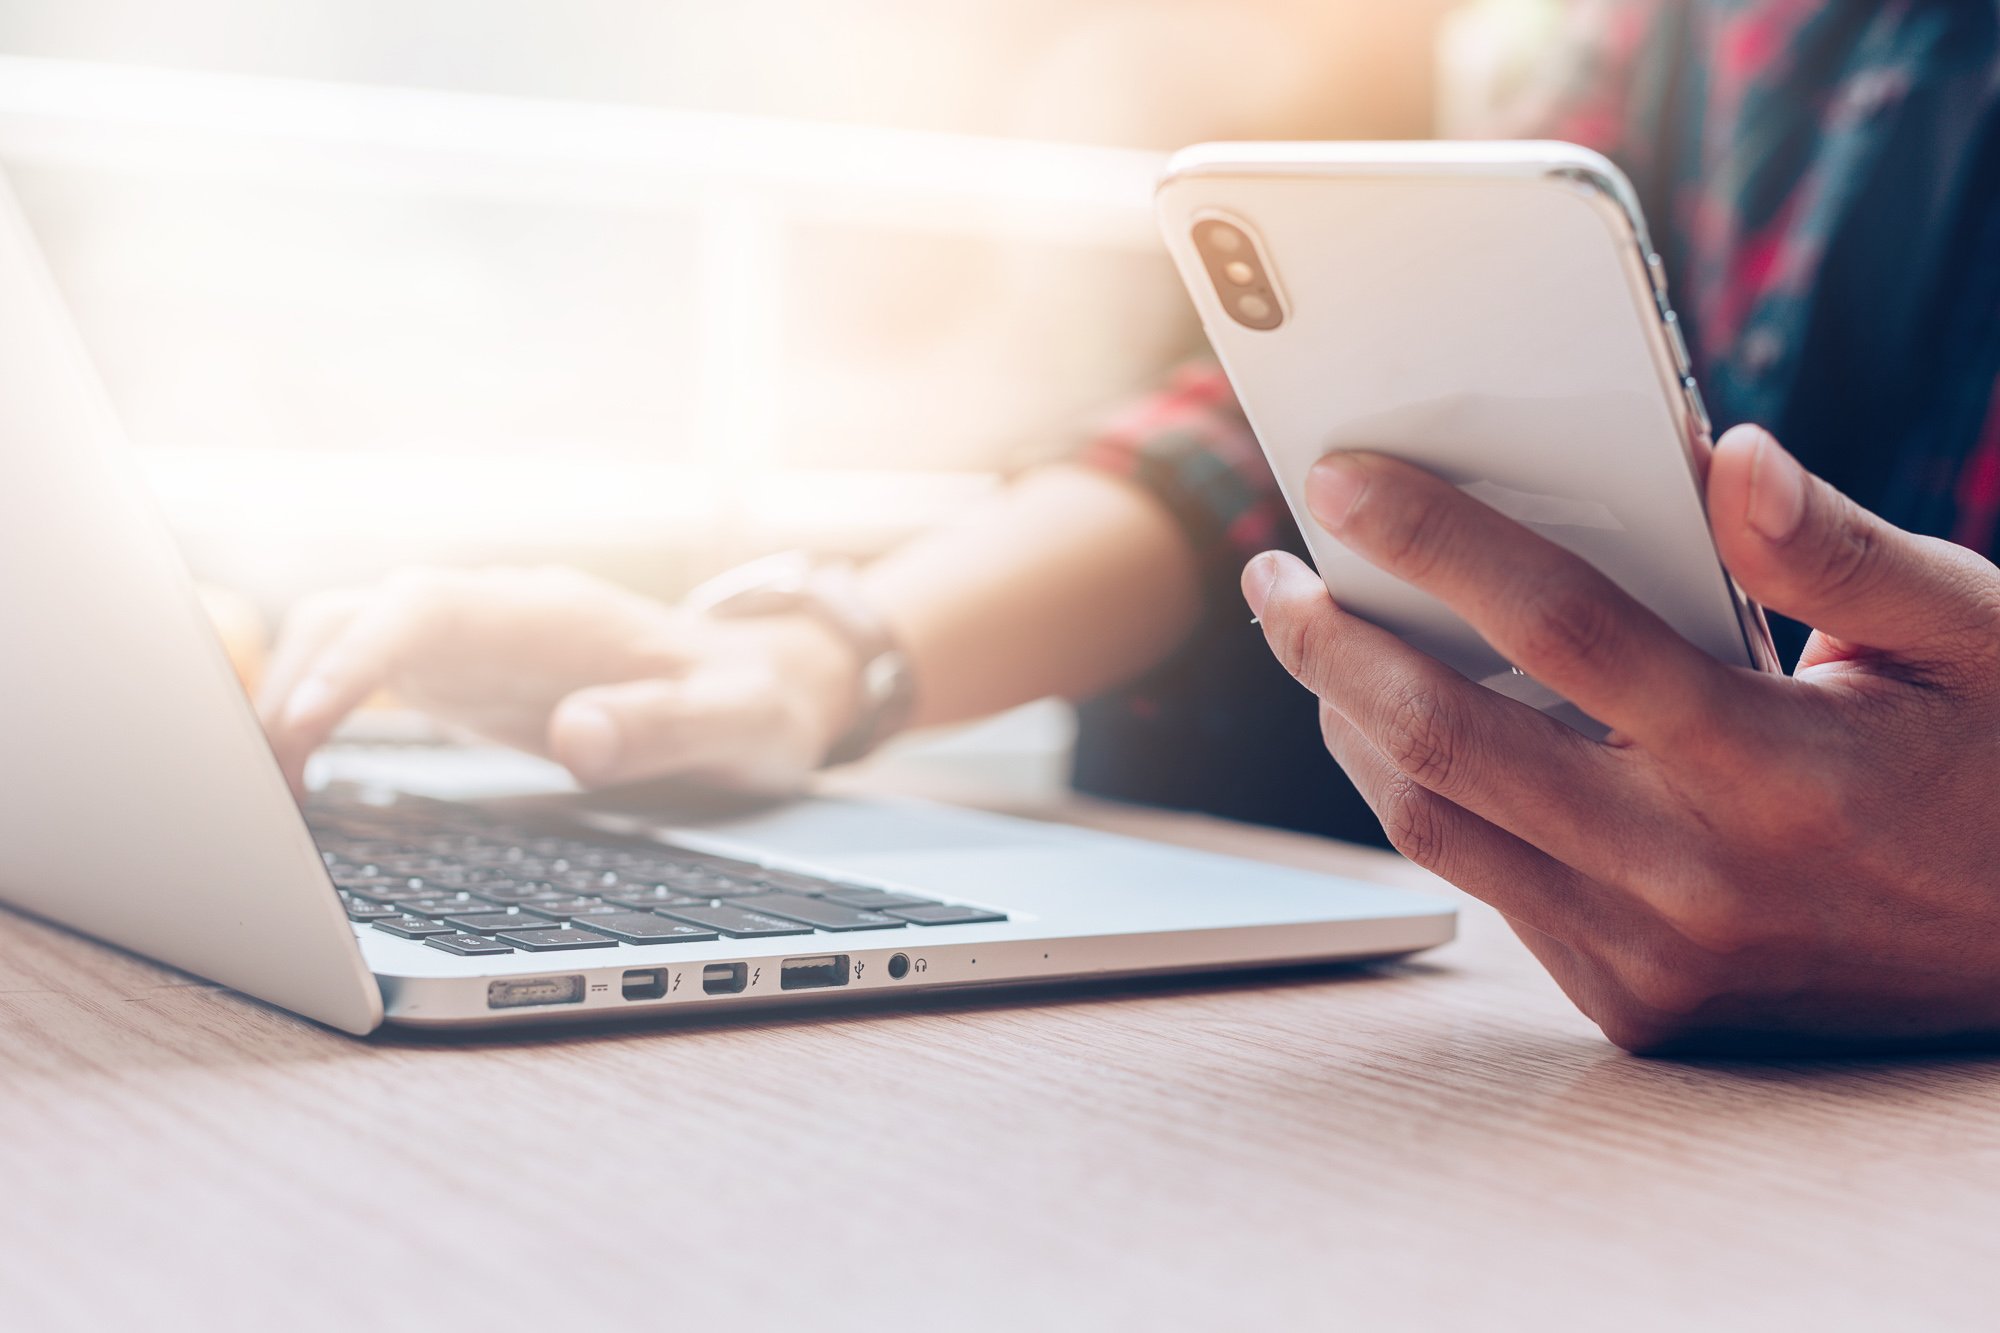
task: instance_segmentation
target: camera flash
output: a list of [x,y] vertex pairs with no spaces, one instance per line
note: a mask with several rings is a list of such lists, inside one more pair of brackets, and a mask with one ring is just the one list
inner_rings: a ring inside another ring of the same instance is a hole
[[1240,260],[1232,260],[1224,265],[1223,272],[1229,281],[1240,286],[1247,286],[1253,282],[1255,277],[1255,269],[1247,262]]

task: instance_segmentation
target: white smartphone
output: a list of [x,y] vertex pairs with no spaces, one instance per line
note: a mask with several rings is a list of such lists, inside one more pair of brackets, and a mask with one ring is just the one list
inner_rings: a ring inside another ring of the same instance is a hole
[[1313,523],[1301,496],[1307,469],[1329,452],[1362,448],[1398,457],[1429,470],[1584,558],[1715,658],[1736,666],[1781,671],[1763,615],[1720,566],[1702,496],[1711,429],[1633,189],[1603,156],[1567,143],[1208,143],[1174,156],[1155,199],[1167,245],[1325,581],[1340,603],[1477,681],[1597,735],[1603,728],[1506,661],[1445,605],[1352,554]]

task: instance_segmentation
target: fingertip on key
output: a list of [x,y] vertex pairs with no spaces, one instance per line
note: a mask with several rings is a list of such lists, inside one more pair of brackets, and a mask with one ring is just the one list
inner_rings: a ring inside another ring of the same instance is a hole
[[320,677],[311,677],[297,685],[283,707],[280,717],[280,725],[285,731],[296,732],[305,730],[321,720],[321,715],[332,700],[333,690],[329,682]]

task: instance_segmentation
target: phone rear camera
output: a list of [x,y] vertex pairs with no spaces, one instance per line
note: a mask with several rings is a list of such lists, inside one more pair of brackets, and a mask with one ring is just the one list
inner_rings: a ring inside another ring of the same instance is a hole
[[1224,219],[1208,218],[1196,223],[1191,235],[1227,315],[1236,322],[1254,330],[1267,331],[1277,328],[1286,318],[1266,261],[1245,227]]

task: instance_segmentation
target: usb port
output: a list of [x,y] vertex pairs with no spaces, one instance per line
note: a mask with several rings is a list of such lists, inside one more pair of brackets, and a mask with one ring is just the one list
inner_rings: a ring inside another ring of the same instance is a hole
[[834,987],[845,985],[848,979],[848,955],[824,955],[783,959],[780,976],[781,990],[791,990]]
[[628,1001],[663,999],[667,993],[667,971],[663,968],[653,969],[632,969],[624,972],[622,982],[623,997]]
[[742,992],[747,986],[747,966],[744,962],[707,964],[703,969],[702,984],[704,992],[708,994],[733,994]]

